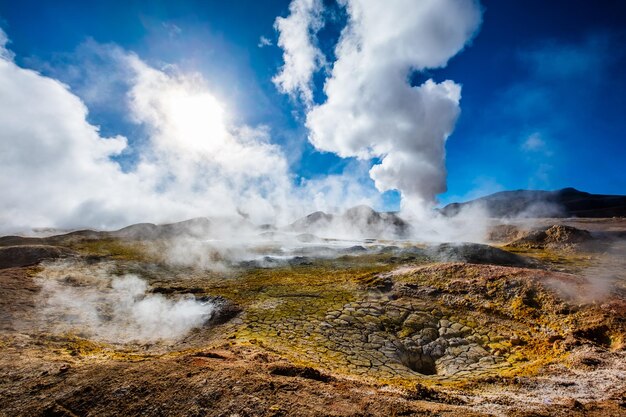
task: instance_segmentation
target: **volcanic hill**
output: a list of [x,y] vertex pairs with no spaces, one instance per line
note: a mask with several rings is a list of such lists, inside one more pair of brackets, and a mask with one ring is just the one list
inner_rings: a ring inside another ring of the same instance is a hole
[[608,195],[592,194],[571,188],[565,188],[560,190],[552,191],[519,190],[513,191],[503,191],[463,203],[451,203],[442,208],[441,212],[447,216],[453,216],[457,214],[464,208],[470,206],[478,206],[484,208],[489,216],[497,218],[512,217],[545,217],[566,218],[570,217],[593,218],[626,217],[626,196],[620,195]]

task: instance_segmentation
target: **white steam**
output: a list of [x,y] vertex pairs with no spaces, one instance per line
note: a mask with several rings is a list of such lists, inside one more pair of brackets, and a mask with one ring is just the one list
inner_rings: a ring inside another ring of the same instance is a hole
[[[113,229],[140,222],[167,223],[197,217],[239,217],[257,225],[268,223],[283,227],[305,215],[318,210],[339,214],[352,205],[376,206],[382,199],[370,180],[364,181],[367,170],[378,191],[400,189],[406,214],[422,213],[421,224],[415,225],[416,238],[447,240],[448,232],[461,230],[429,210],[436,194],[445,191],[445,142],[459,114],[460,86],[449,80],[439,83],[429,80],[413,88],[408,80],[412,72],[444,66],[472,37],[482,18],[478,2],[470,0],[377,1],[365,0],[341,0],[349,18],[335,49],[336,59],[325,82],[326,101],[314,104],[312,76],[326,64],[315,38],[324,23],[324,8],[322,0],[293,0],[287,17],[277,19],[278,45],[283,48],[285,64],[274,80],[281,91],[301,97],[307,108],[306,122],[310,140],[318,149],[363,160],[364,171],[357,175],[348,168],[341,174],[303,180],[296,185],[285,154],[291,151],[273,143],[269,127],[242,125],[226,101],[216,95],[201,74],[181,72],[175,65],[157,70],[132,53],[112,45],[98,46],[98,58],[114,69],[115,82],[128,88],[120,104],[130,121],[146,134],[146,138],[104,137],[98,127],[88,122],[88,108],[67,86],[54,79],[19,66],[6,46],[8,39],[0,30],[0,148],[0,192],[0,232],[7,233],[36,227]],[[192,263],[212,263],[211,254]],[[370,169],[371,158],[381,161]],[[98,97],[99,86],[89,94]],[[343,228],[333,228],[345,235]]]
[[159,294],[150,294],[147,282],[134,275],[112,276],[105,267],[92,267],[88,268],[64,262],[48,266],[40,274],[42,314],[46,326],[52,326],[52,330],[58,332],[75,332],[85,337],[112,343],[171,341],[180,339],[193,329],[202,326],[213,314],[215,307],[212,303],[199,302],[192,296],[182,296],[176,299],[168,299]]
[[[327,99],[324,103],[313,107],[308,111],[306,124],[310,132],[309,140],[319,150],[334,152],[341,157],[380,158],[382,163],[373,166],[370,175],[379,191],[396,189],[402,192],[405,207],[432,203],[436,195],[446,190],[445,141],[452,131],[459,113],[460,86],[449,80],[439,83],[429,80],[413,88],[408,80],[412,72],[443,66],[468,43],[481,23],[481,11],[478,2],[473,0],[425,0],[417,2],[410,0],[340,0],[348,14],[348,22],[335,49],[336,60],[324,87]],[[314,68],[314,58],[306,51],[284,49],[287,55],[300,54],[298,59],[309,63],[306,68]],[[283,84],[282,88],[293,94],[299,87],[295,84]],[[307,26],[311,20],[299,19],[294,13],[292,22]],[[291,67],[286,65],[280,76],[286,79]],[[294,70],[291,76],[296,79],[299,73]],[[278,24],[282,37],[287,35]],[[301,3],[295,0],[292,5]]]
[[[610,237],[602,236],[606,241],[600,243],[596,242],[590,243],[591,247],[596,244],[596,256],[593,257],[593,263],[591,266],[584,268],[576,274],[581,280],[575,284],[553,280],[547,283],[563,295],[578,302],[587,303],[600,303],[606,301],[610,296],[625,290],[626,276],[626,259],[623,257],[626,252],[626,241],[622,240],[617,240],[611,241]],[[601,247],[601,251],[597,250]]]
[[280,90],[293,96],[299,96],[305,105],[309,106],[313,103],[312,76],[325,62],[325,58],[315,43],[315,34],[323,27],[322,11],[324,10],[322,0],[293,0],[289,6],[290,14],[287,18],[278,17],[275,22],[275,28],[279,33],[278,44],[284,51],[283,58],[284,64],[279,74],[274,77],[273,81]]
[[[127,110],[128,118],[146,131],[148,137],[143,141],[129,141],[124,137],[102,137],[98,127],[87,122],[88,110],[84,103],[61,82],[16,65],[6,47],[7,36],[0,30],[0,132],[0,192],[0,232],[7,233],[38,227],[112,229],[140,222],[166,223],[201,216],[235,216],[239,213],[256,223],[288,222],[312,210],[343,206],[343,194],[320,196],[320,188],[352,180],[332,177],[295,186],[282,148],[272,143],[269,129],[264,126],[249,127],[236,124],[230,110],[211,90],[205,79],[198,73],[182,73],[174,67],[164,70],[155,69],[133,54],[113,46],[100,46],[99,56],[108,59],[128,86],[126,100],[118,104]],[[374,202],[367,188],[356,182],[350,188],[350,200]],[[132,166],[123,169],[115,158],[132,152]]]
[[9,40],[5,32],[0,29],[0,59],[12,61],[14,57],[14,53],[7,48],[7,44],[9,43]]

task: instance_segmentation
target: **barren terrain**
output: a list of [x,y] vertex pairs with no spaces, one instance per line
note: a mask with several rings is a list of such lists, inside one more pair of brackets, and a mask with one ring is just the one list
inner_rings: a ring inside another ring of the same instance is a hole
[[[316,242],[314,257],[310,245],[281,255],[275,247],[258,248],[259,258],[212,268],[190,264],[173,264],[162,256],[168,249],[169,236],[103,235],[86,232],[41,239],[10,237],[0,241],[0,414],[8,416],[168,415],[193,416],[377,416],[414,415],[613,416],[626,415],[626,273],[623,267],[625,220],[615,219],[546,219],[537,232],[522,224],[498,225],[492,229],[492,247],[471,244],[435,245],[370,240],[344,248]],[[160,307],[164,319],[135,317],[135,307],[146,300]],[[120,310],[118,285],[141,284],[137,296]],[[179,316],[184,302],[200,310],[196,316]]]

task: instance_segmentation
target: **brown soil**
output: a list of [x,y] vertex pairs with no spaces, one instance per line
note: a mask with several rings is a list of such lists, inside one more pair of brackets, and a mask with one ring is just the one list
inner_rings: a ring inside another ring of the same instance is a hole
[[561,247],[570,247],[573,245],[581,245],[591,243],[595,240],[592,236],[590,232],[570,226],[562,225],[554,225],[543,230],[539,230],[531,232],[524,236],[511,242],[508,246],[517,247],[524,247],[538,249]]
[[[540,263],[534,269],[466,263],[428,263],[408,258],[357,255],[306,265],[272,269],[245,269],[220,273],[188,269],[174,269],[145,260],[136,246],[109,240],[72,243],[67,246],[81,251],[82,260],[52,261],[36,266],[0,269],[0,416],[333,416],[626,416],[626,289],[623,267],[598,297],[588,297],[599,285],[586,271],[605,262],[617,262],[619,257],[603,259],[598,253],[560,253],[535,249],[526,251]],[[41,292],[41,280],[54,280],[77,291],[87,286],[81,275],[107,264],[115,274],[135,273],[149,281],[151,291],[169,298],[181,293],[220,301],[224,311],[203,327],[192,331],[184,338],[173,342],[119,343],[92,338],[69,326],[60,332],[41,311],[47,296]]]

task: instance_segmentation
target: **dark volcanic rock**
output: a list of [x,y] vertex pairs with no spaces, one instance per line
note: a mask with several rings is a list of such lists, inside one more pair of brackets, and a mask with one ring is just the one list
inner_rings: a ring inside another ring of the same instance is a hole
[[67,245],[69,242],[73,242],[81,240],[104,238],[108,236],[107,232],[101,232],[90,230],[81,230],[54,236],[44,237],[5,236],[0,237],[0,246],[36,245],[63,246]]
[[223,297],[219,296],[217,297],[213,297],[209,300],[216,304],[216,308],[210,320],[209,319],[209,324],[214,325],[223,324],[238,316],[243,310],[239,305]]
[[472,243],[461,243],[459,244],[445,243],[430,248],[426,251],[430,256],[441,262],[463,262],[477,264],[486,264],[507,266],[524,267],[532,266],[533,264],[530,260],[521,256],[487,245]]
[[367,250],[364,246],[356,245],[351,247],[342,249],[340,252],[342,253],[349,254],[361,254],[367,252]]
[[21,246],[14,246],[0,247],[0,269],[5,268],[29,266],[34,265],[44,260],[72,256],[77,254],[67,248],[44,245],[23,245]]
[[44,242],[42,238],[36,237],[27,237],[10,235],[8,236],[4,236],[0,237],[0,246],[6,246],[27,245],[40,245]]
[[290,377],[297,377],[319,381],[324,382],[328,382],[333,379],[328,375],[324,374],[313,368],[307,367],[302,367],[291,365],[285,365],[279,364],[271,367],[270,372],[271,375],[285,376]]

